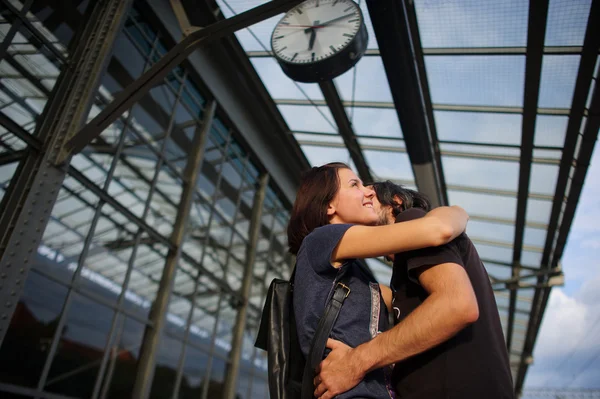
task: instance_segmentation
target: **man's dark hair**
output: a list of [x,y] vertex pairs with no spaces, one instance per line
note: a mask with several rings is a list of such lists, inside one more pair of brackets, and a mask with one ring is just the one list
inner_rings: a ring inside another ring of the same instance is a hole
[[329,218],[327,214],[327,210],[329,205],[333,200],[339,189],[339,185],[338,169],[351,169],[348,165],[338,162],[334,162],[318,167],[314,167],[303,174],[298,192],[293,207],[287,229],[289,252],[296,255],[304,238],[316,228],[329,224]]
[[[375,192],[380,203],[384,206],[391,206],[394,218],[395,218],[403,211],[410,208],[420,208],[427,212],[431,209],[431,203],[427,196],[417,191],[406,188],[389,180],[382,182],[376,182],[371,184]],[[400,205],[394,198],[397,197],[402,201]]]

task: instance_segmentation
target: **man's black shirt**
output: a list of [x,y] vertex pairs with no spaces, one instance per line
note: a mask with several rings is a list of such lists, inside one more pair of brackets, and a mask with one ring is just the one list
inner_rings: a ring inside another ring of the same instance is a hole
[[[453,398],[470,399],[513,399],[514,395],[509,360],[495,298],[488,276],[473,244],[465,233],[446,245],[397,254],[394,263],[392,280],[394,320],[396,324],[401,321],[424,301],[428,294],[418,282],[417,272],[419,268],[449,263],[454,263],[464,267],[471,282],[479,306],[479,317],[476,322],[466,327],[449,340],[427,351],[399,363],[395,364],[392,381],[401,399],[449,399]],[[398,215],[397,222],[401,222],[419,218],[426,214],[422,209],[412,208]]]

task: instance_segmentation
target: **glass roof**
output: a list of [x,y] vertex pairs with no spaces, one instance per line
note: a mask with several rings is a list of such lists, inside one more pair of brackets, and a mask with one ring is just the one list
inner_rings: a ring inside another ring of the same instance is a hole
[[[514,254],[522,136],[528,29],[529,3],[519,0],[495,1],[467,0],[455,2],[421,0],[414,3],[433,115],[449,203],[463,206],[470,213],[469,233],[484,260],[492,281],[510,279]],[[534,136],[534,143],[520,264],[535,269],[540,268],[564,144],[591,0],[550,0],[549,6]],[[375,179],[391,179],[415,188],[415,178],[365,1],[356,0],[362,8],[369,35],[368,52],[354,68],[334,80],[366,162]],[[235,34],[275,102],[311,165],[339,160],[349,163],[350,157],[318,85],[295,83],[282,73],[270,51],[270,34],[281,14]],[[533,290],[521,289],[517,292],[516,310],[511,351],[517,365],[523,349]],[[264,3],[258,0],[216,0],[226,18]],[[497,297],[506,335],[508,320],[510,291],[498,288]],[[384,281],[390,281],[386,263],[368,261],[375,273]],[[524,281],[533,284],[538,280],[534,279]]]

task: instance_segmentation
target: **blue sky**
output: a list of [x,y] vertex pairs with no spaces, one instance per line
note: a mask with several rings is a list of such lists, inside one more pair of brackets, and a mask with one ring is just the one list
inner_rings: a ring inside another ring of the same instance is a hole
[[541,387],[600,388],[600,300],[600,151],[597,143],[588,172],[562,261],[566,279],[565,287],[553,288],[543,321],[534,354],[534,364],[529,370],[525,387]]

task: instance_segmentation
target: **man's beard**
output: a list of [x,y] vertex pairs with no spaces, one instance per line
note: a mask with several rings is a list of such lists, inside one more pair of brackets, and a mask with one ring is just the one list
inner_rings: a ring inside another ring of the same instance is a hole
[[382,208],[384,209],[380,209],[378,213],[378,220],[376,224],[378,226],[390,224],[388,222],[387,214],[386,210],[388,209]]

